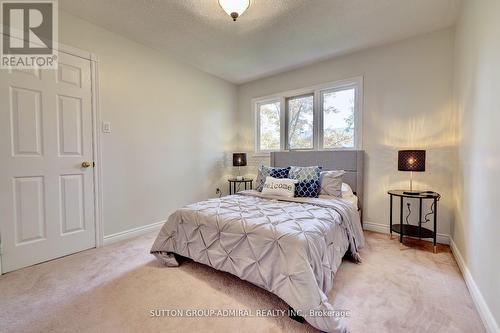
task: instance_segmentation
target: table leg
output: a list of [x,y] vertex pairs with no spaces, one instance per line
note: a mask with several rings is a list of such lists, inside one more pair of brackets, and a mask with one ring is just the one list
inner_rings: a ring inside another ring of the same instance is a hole
[[400,248],[402,248],[403,244],[403,231],[404,227],[403,220],[403,213],[404,199],[402,196],[400,199]]
[[419,235],[419,239],[421,239],[422,216],[422,203],[423,199],[421,198],[419,198],[419,224],[418,222],[419,228],[419,232],[418,230]]
[[393,217],[393,197],[394,196],[390,195],[390,213],[389,211],[390,219],[390,239],[392,239],[392,233]]
[[437,198],[435,198],[434,201],[434,236],[433,241],[434,249],[434,253],[437,253],[437,241],[436,243],[437,237],[437,211],[438,213],[437,206]]

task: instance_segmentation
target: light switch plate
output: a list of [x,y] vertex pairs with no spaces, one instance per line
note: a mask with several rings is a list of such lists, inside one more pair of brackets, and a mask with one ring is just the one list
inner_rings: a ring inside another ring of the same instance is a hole
[[110,122],[104,121],[102,123],[102,129],[103,133],[111,133],[111,126]]

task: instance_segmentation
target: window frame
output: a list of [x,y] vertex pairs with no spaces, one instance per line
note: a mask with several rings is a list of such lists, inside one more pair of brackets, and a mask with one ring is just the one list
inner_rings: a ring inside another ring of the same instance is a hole
[[[361,144],[358,143],[361,133],[358,129],[358,124],[361,124],[358,111],[359,107],[358,98],[358,87],[356,83],[351,83],[353,84],[349,84],[327,89],[323,89],[319,91],[319,97],[318,118],[319,124],[318,129],[319,143],[319,147],[323,150],[329,151],[332,150],[355,150],[361,148]],[[354,142],[353,147],[348,147],[326,148],[324,146],[324,94],[329,93],[346,90],[350,89],[354,89],[355,94],[354,107]]]
[[[268,156],[271,151],[324,151],[357,150],[362,149],[362,139],[363,87],[363,77],[359,76],[351,78],[335,81],[305,88],[278,93],[271,95],[252,99],[251,102],[254,115],[254,156]],[[323,141],[324,139],[323,132],[324,119],[323,114],[323,94],[329,92],[350,89],[355,89],[354,116],[354,147],[323,148]],[[313,95],[313,149],[290,149],[288,140],[288,116],[287,103],[289,99],[309,95]],[[260,105],[280,101],[280,150],[260,150]]]
[[[314,150],[315,146],[315,142],[317,122],[317,118],[315,114],[315,95],[313,91],[309,93],[301,94],[300,95],[290,96],[285,98],[285,134],[284,132],[285,140],[285,150],[290,151],[303,150],[305,151]],[[306,97],[310,97],[311,95],[313,98],[313,133],[312,148],[290,148],[289,122],[289,110],[288,106],[290,100],[303,98]]]
[[268,154],[273,151],[277,151],[272,149],[268,150],[264,149],[260,150],[260,123],[261,119],[260,114],[260,106],[262,105],[275,103],[280,101],[280,146],[279,151],[283,150],[284,144],[284,140],[283,133],[284,135],[283,113],[282,102],[279,97],[273,97],[269,98],[260,99],[254,102],[255,114],[255,152],[261,154]]

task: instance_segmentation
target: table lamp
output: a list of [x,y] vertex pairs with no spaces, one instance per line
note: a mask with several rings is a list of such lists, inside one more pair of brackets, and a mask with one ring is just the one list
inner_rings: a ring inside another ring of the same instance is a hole
[[413,191],[413,185],[412,187],[413,177],[413,172],[425,172],[425,168],[426,150],[400,150],[398,153],[398,171],[410,171],[410,190],[403,193],[408,194],[419,194],[419,191]]
[[238,180],[243,180],[243,177],[241,176],[240,167],[242,166],[246,166],[247,164],[247,162],[246,153],[233,153],[233,166],[239,167],[238,168],[238,176],[235,178]]

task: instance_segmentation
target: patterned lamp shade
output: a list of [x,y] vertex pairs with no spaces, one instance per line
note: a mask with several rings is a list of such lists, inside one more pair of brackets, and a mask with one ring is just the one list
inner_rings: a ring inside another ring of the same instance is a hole
[[247,164],[247,162],[246,153],[233,153],[233,166],[241,167],[242,166],[246,166]]
[[402,150],[398,152],[398,171],[410,171],[421,172],[425,171],[426,150]]

